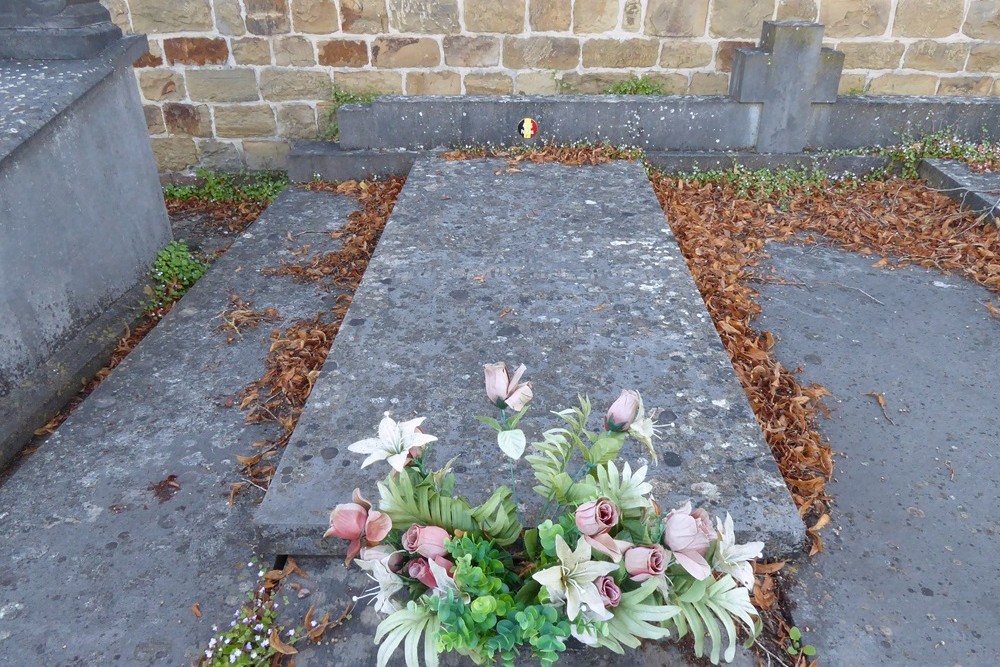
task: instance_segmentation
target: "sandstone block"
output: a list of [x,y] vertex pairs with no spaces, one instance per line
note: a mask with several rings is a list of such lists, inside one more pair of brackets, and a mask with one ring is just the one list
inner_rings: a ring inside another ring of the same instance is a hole
[[354,72],[337,72],[334,76],[334,84],[338,89],[361,94],[373,93],[389,95],[393,94],[398,95],[402,93],[402,76],[399,72],[389,71],[358,71]]
[[978,44],[972,46],[969,58],[965,70],[972,72],[1000,72],[1000,44],[988,43]]
[[720,42],[717,48],[716,61],[716,70],[722,72],[731,72],[732,68],[734,53],[737,48],[754,47],[757,43],[749,41],[736,41],[728,40]]
[[615,68],[638,67],[646,67],[655,65],[660,45],[657,39],[630,39],[622,41],[611,39],[598,39],[590,39],[583,44],[582,53],[583,67],[611,67]]
[[622,14],[622,29],[629,32],[639,32],[642,28],[641,15],[642,9],[641,0],[626,0],[623,7]]
[[464,0],[464,12],[466,28],[469,32],[503,33],[515,34],[523,32],[525,13],[525,0]]
[[268,105],[227,105],[225,106],[216,106],[214,110],[216,136],[223,138],[266,137],[274,136],[276,132],[275,116],[272,108]]
[[239,0],[214,0],[214,9],[217,32],[222,35],[235,36],[240,36],[246,34],[246,29]]
[[187,64],[191,65],[224,64],[228,62],[229,52],[226,40],[222,38],[185,37],[181,38],[168,38],[163,40],[163,50],[169,64]]
[[172,136],[212,137],[212,126],[211,113],[207,105],[196,105],[180,103],[166,103],[163,107],[163,115],[167,129]]
[[410,72],[406,74],[406,95],[459,95],[461,91],[461,77],[457,72],[442,71],[440,72]]
[[273,39],[274,60],[275,64],[281,66],[309,66],[316,65],[316,58],[312,42],[302,36],[285,36]]
[[138,72],[139,86],[144,98],[150,101],[177,100],[182,99],[185,95],[185,84],[183,76],[177,71],[166,69],[149,69]]
[[340,0],[340,9],[342,16],[342,28],[345,33],[369,34],[389,32],[389,19],[384,2],[377,0]]
[[895,42],[840,42],[836,48],[845,54],[844,69],[895,69],[900,67],[901,58],[905,49],[903,44]]
[[271,101],[316,100],[327,99],[331,92],[331,78],[328,72],[304,70],[270,68],[261,71],[260,90],[264,99]]
[[843,74],[839,82],[838,89],[838,95],[858,95],[865,93],[866,83],[866,75],[862,74]]
[[164,60],[162,46],[159,41],[153,38],[149,38],[148,43],[148,52],[133,63],[133,67],[137,69],[152,67],[158,67],[164,64]]
[[987,40],[994,42],[1000,42],[1000,3],[995,0],[971,0],[963,29],[963,33],[972,38]]
[[285,138],[310,139],[317,137],[317,123],[316,112],[311,106],[303,104],[281,105],[277,110],[278,130],[278,135]]
[[645,25],[645,32],[650,35],[670,37],[688,37],[701,36],[705,33],[708,14],[709,0],[648,0]]
[[572,11],[571,0],[530,0],[529,23],[532,31],[540,32],[551,31],[566,31],[570,30]]
[[586,72],[582,73],[574,72],[565,72],[559,83],[560,92],[572,94],[606,94],[613,85],[631,78],[632,74],[628,72]]
[[505,74],[497,73],[489,73],[481,74],[471,73],[465,75],[463,80],[466,94],[473,95],[510,95],[513,91],[513,81],[511,77]]
[[515,82],[515,93],[529,95],[533,94],[546,95],[550,95],[558,93],[559,87],[553,72],[522,72],[517,74]]
[[825,37],[854,37],[883,35],[887,27],[891,11],[891,0],[823,0],[820,11],[820,21],[825,27]]
[[371,58],[373,66],[390,68],[401,67],[411,67],[418,68],[439,66],[441,62],[440,48],[437,42],[430,38],[398,37],[377,37],[371,45]]
[[296,32],[315,34],[327,34],[337,32],[341,25],[335,0],[292,0],[291,14],[293,27]]
[[102,0],[102,4],[108,9],[112,22],[124,32],[128,33],[131,29],[129,17],[129,9],[127,4],[127,0]]
[[885,74],[875,78],[869,83],[868,93],[875,95],[933,95],[937,89],[938,78],[932,75],[914,74]]
[[676,95],[685,93],[688,85],[688,80],[685,75],[673,73],[659,73],[655,72],[643,74],[643,78],[660,86],[664,95]]
[[237,145],[228,141],[220,141],[212,139],[195,139],[198,155],[198,164],[203,167],[232,171],[242,171],[246,166],[241,151]]
[[270,35],[288,33],[291,27],[289,13],[288,0],[243,0],[246,13],[245,23],[249,33],[260,35]]
[[163,33],[209,31],[213,30],[213,23],[210,0],[130,0],[130,5],[133,30],[138,33]]
[[423,0],[389,0],[391,25],[401,32],[437,34],[446,34],[457,33],[460,27],[459,20],[458,4],[459,0],[437,0],[430,2]]
[[713,36],[750,38],[760,36],[763,21],[771,19],[774,9],[774,0],[714,0],[709,25],[709,31]]
[[697,72],[692,74],[691,79],[688,85],[688,94],[697,95],[724,95],[728,93],[729,79],[729,75],[725,73],[713,73]]
[[240,102],[255,101],[259,99],[256,77],[253,70],[244,68],[229,68],[225,69],[190,69],[185,73],[189,95],[193,100],[212,102]]
[[993,77],[981,76],[983,77],[942,77],[937,92],[938,95],[958,96],[988,96],[993,85]]
[[319,64],[327,66],[340,67],[362,67],[368,65],[369,61],[367,44],[363,41],[357,40],[344,39],[327,41],[318,43],[319,59]]
[[165,173],[185,171],[198,164],[198,152],[193,138],[167,137],[168,138],[152,138],[151,142],[159,173]]
[[254,65],[268,65],[272,64],[270,46],[268,40],[261,38],[245,38],[232,40],[231,47],[234,59],[237,64]]
[[817,0],[778,0],[777,9],[777,20],[786,20],[799,19],[813,21],[817,20],[818,10],[818,4]]
[[163,116],[162,110],[159,106],[153,105],[143,105],[143,111],[149,135],[162,134],[166,132],[166,128]]
[[246,165],[249,170],[283,170],[287,168],[288,158],[290,147],[287,141],[280,140],[266,141],[243,139],[242,144]]
[[499,37],[483,36],[457,36],[446,36],[443,41],[444,57],[445,63],[450,66],[465,67],[491,67],[499,65],[501,43]]
[[941,72],[946,71],[955,72],[961,70],[969,53],[969,45],[964,43],[943,43],[932,40],[921,40],[908,46],[904,59],[903,66],[907,68]]
[[617,0],[575,0],[573,12],[573,32],[578,33],[600,33],[613,30],[617,26],[619,5]]
[[700,42],[677,40],[663,40],[659,63],[661,67],[671,69],[691,68],[707,66],[711,62],[712,56],[712,48],[710,44]]
[[503,45],[503,63],[505,67],[516,69],[568,69],[576,67],[579,63],[580,57],[580,44],[577,39],[566,37],[531,36],[529,37],[505,37]]
[[893,35],[905,37],[945,37],[958,32],[961,26],[965,9],[963,0],[898,0],[893,29]]

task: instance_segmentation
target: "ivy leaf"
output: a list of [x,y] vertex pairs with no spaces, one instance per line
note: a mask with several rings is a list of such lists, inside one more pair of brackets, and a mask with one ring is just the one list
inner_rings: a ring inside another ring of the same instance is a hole
[[526,445],[526,438],[524,432],[519,429],[498,432],[498,444],[503,453],[515,461],[520,459],[524,452]]

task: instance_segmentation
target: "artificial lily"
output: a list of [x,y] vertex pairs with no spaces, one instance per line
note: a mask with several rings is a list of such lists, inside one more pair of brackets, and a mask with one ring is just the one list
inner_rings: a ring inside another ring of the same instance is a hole
[[378,437],[363,439],[352,444],[347,448],[353,452],[368,455],[360,467],[364,468],[377,461],[386,460],[396,472],[402,472],[410,459],[426,445],[438,439],[434,436],[423,433],[418,428],[425,418],[420,418],[398,423],[387,415],[380,421]]
[[565,601],[567,605],[567,618],[572,622],[584,611],[591,613],[598,620],[608,620],[614,615],[607,611],[595,582],[597,578],[619,569],[615,564],[591,560],[591,548],[588,542],[582,539],[578,542],[576,550],[572,552],[561,535],[555,537],[555,548],[560,564],[535,573],[531,576],[545,588],[553,602]]
[[716,518],[719,541],[713,560],[713,565],[716,570],[730,574],[737,581],[752,591],[754,584],[753,568],[749,561],[762,557],[763,542],[756,541],[741,545],[735,543],[735,534],[733,521],[728,512],[724,523]]

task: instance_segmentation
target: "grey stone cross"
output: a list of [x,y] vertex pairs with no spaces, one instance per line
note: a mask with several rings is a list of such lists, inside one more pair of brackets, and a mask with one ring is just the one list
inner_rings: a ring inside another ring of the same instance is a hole
[[835,103],[844,59],[843,53],[822,46],[823,28],[821,24],[805,21],[765,21],[759,47],[737,49],[734,58],[729,93],[737,102],[762,104],[756,145],[758,152],[775,153],[800,152],[805,144],[812,103]]

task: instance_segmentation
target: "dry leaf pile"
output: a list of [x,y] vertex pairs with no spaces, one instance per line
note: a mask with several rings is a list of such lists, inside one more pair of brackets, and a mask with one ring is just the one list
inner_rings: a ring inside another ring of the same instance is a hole
[[263,322],[272,323],[279,321],[281,317],[279,312],[276,308],[270,307],[260,310],[254,310],[252,301],[246,301],[232,292],[227,308],[215,317],[223,321],[218,327],[218,331],[225,334],[227,338],[227,344],[231,344],[241,337],[244,332],[250,329],[254,329]]
[[598,165],[618,160],[634,160],[643,158],[641,151],[637,149],[615,147],[607,144],[583,145],[576,146],[553,144],[549,143],[536,147],[523,146],[503,147],[474,147],[455,150],[443,153],[442,157],[447,160],[460,160],[482,158],[508,158],[508,166],[515,166],[519,162],[540,163],[555,162],[570,166]]
[[222,228],[231,233],[238,233],[244,230],[262,214],[270,202],[261,200],[249,201],[215,201],[203,198],[180,198],[166,197],[165,202],[169,216],[182,216],[199,215],[204,216],[205,223]]

